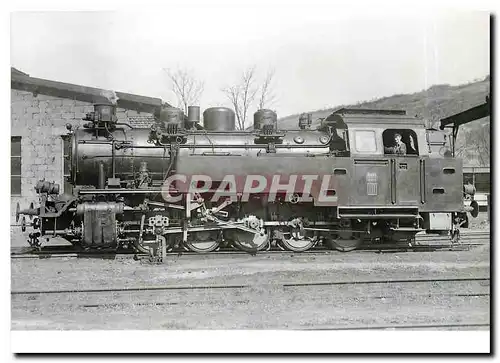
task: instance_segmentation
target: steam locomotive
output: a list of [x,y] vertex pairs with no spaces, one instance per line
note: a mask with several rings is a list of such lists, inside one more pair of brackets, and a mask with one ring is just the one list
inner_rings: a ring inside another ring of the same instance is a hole
[[[41,180],[34,187],[39,196],[39,206],[17,211],[17,218],[22,215],[22,226],[26,227],[26,215],[31,221],[30,245],[40,247],[41,238],[60,237],[87,249],[112,249],[131,248],[161,259],[170,250],[181,248],[197,252],[211,252],[223,246],[254,252],[276,247],[297,252],[305,251],[319,244],[342,251],[350,251],[359,247],[366,241],[412,240],[419,231],[446,233],[451,230],[456,218],[466,218],[466,212],[474,211],[474,206],[464,206],[463,195],[475,193],[473,188],[462,184],[462,161],[453,155],[454,140],[447,132],[426,127],[424,120],[409,116],[403,111],[385,110],[341,109],[321,120],[318,127],[312,128],[311,114],[301,114],[296,130],[279,130],[275,111],[259,109],[254,115],[253,130],[235,130],[235,112],[225,107],[208,108],[203,113],[203,127],[200,123],[200,107],[190,105],[187,116],[180,108],[162,108],[150,128],[134,128],[128,124],[118,122],[114,104],[95,104],[93,112],[86,115],[87,124],[80,128],[67,125],[71,143],[70,183],[74,186],[72,194],[59,194],[59,184]],[[404,154],[390,153],[395,134],[405,146]]]

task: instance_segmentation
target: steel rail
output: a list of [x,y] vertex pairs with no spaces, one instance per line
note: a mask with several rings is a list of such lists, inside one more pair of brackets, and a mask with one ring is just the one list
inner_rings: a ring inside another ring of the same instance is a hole
[[[114,308],[132,306],[166,306],[181,305],[188,301],[184,298],[179,301],[122,301],[98,303],[76,303],[72,302],[64,303],[58,306],[67,305],[74,307],[91,308],[108,308],[112,307]],[[410,294],[411,298],[420,297],[443,296],[450,297],[490,297],[489,293],[462,294],[444,293],[445,294],[440,293],[424,293],[420,294]],[[203,299],[190,299],[189,304],[207,304],[207,300]],[[208,302],[210,304],[217,303],[223,303],[228,302],[228,299],[215,299],[211,298]],[[250,300],[246,299],[241,299],[229,301],[232,303],[238,304],[249,303]],[[371,299],[375,300],[383,298],[391,298],[387,296],[370,296],[365,299]]]
[[[107,253],[75,252],[45,251],[43,252],[33,252],[18,254],[12,254],[10,259],[38,259],[67,258],[124,259],[137,259],[149,257],[143,253]],[[347,252],[352,254],[381,252],[380,253],[407,252],[411,251],[415,252],[460,251],[468,250],[469,247],[487,245],[483,243],[472,244],[427,246],[422,246],[380,247],[368,247]],[[203,252],[183,251],[173,251],[167,252],[167,257],[182,256],[227,256],[250,255],[248,252],[238,250],[234,251],[223,250],[204,253]],[[260,251],[254,254],[250,256],[275,254],[284,256],[291,255],[312,255],[345,254],[346,252],[322,249],[316,249],[301,252],[297,252],[284,250],[278,250]]]
[[[490,237],[490,231],[469,231],[461,235],[461,240],[457,243],[451,243],[449,236],[423,235],[417,235],[412,245],[402,242],[397,242],[392,244],[386,243],[372,243],[366,244],[360,248],[349,253],[357,253],[377,251],[382,252],[395,252],[399,251],[404,252],[409,250],[418,251],[428,251],[449,250],[458,251],[466,249],[470,247],[479,246],[488,244]],[[71,246],[53,246],[53,250],[49,246],[43,247],[43,251],[30,250],[29,247],[13,247],[27,249],[22,252],[15,252],[11,250],[11,259],[30,258],[99,258],[110,258],[119,259],[145,255],[140,253],[128,252],[117,253],[114,251],[87,251]],[[320,254],[339,253],[339,251],[316,247],[310,250],[302,252],[296,252],[279,249],[275,249],[258,251],[258,254],[274,254],[278,253],[283,254]],[[169,251],[168,255],[172,256],[176,254],[187,255],[240,255],[247,254],[247,252],[238,250],[232,250],[224,248],[210,253],[200,253],[196,252],[179,250]],[[439,243],[427,243],[430,241]]]
[[[72,251],[58,250],[43,250],[41,251],[30,251],[18,253],[11,253],[11,259],[39,259],[62,258],[85,258],[118,259],[128,259],[132,258],[139,259],[148,256],[143,253],[127,252],[123,253],[107,252],[93,252],[73,250]],[[410,246],[406,244],[404,245],[367,245],[347,253],[370,253],[377,252],[382,253],[405,252],[414,251],[412,252],[455,251],[462,251],[477,246],[483,246],[489,244],[486,241],[482,242],[462,242],[455,244],[425,244],[421,245],[417,244]],[[249,253],[241,250],[220,250],[206,253],[180,250],[176,250],[167,252],[167,257],[179,256],[228,256],[249,255]],[[314,255],[337,254],[344,254],[347,252],[343,252],[322,248],[317,248],[305,251],[297,252],[278,249],[259,251],[254,255],[276,254],[285,256],[288,255]]]
[[[87,293],[101,293],[124,292],[149,291],[193,290],[208,290],[212,289],[216,290],[229,289],[246,289],[258,287],[262,285],[241,284],[237,285],[174,285],[152,286],[144,286],[117,288],[89,289],[46,290],[29,290],[11,291],[11,295],[25,295],[48,294]],[[266,285],[267,286],[288,288],[297,287],[320,286],[355,285],[392,284],[415,283],[455,282],[490,281],[489,277],[468,277],[464,278],[442,278],[420,279],[375,280],[329,281],[305,283],[281,283]]]

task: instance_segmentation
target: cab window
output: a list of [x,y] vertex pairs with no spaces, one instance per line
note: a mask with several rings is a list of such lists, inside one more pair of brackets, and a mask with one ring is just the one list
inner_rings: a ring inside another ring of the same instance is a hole
[[418,142],[416,132],[410,129],[387,129],[382,133],[385,154],[406,155],[419,155],[418,148]]
[[377,150],[376,140],[376,136],[375,131],[371,130],[355,130],[355,146],[356,152],[361,153],[375,153]]

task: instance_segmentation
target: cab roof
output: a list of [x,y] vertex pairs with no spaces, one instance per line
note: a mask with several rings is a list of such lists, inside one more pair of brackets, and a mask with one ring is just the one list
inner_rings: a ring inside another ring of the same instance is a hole
[[416,117],[408,116],[404,110],[385,110],[365,109],[343,108],[335,111],[326,118],[325,121],[332,121],[336,123],[338,127],[342,127],[344,123],[348,127],[356,125],[357,126],[361,125],[379,127],[404,128],[425,128],[425,121]]

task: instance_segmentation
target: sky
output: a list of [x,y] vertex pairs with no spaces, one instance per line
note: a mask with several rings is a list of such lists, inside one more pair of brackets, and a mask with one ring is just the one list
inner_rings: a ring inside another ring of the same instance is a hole
[[236,82],[245,69],[254,65],[260,79],[270,68],[275,70],[274,84],[275,102],[270,106],[282,117],[292,114],[398,94],[416,92],[436,84],[460,84],[484,77],[490,73],[490,42],[489,13],[476,11],[399,12],[367,11],[331,7],[326,8],[270,6],[264,9],[255,7],[220,7],[208,5],[164,8],[160,11],[128,12],[20,12],[11,14],[11,65],[35,77],[161,98],[176,106],[176,98],[172,92],[164,69],[186,68],[206,83],[200,103],[201,108],[230,105],[221,89]]

